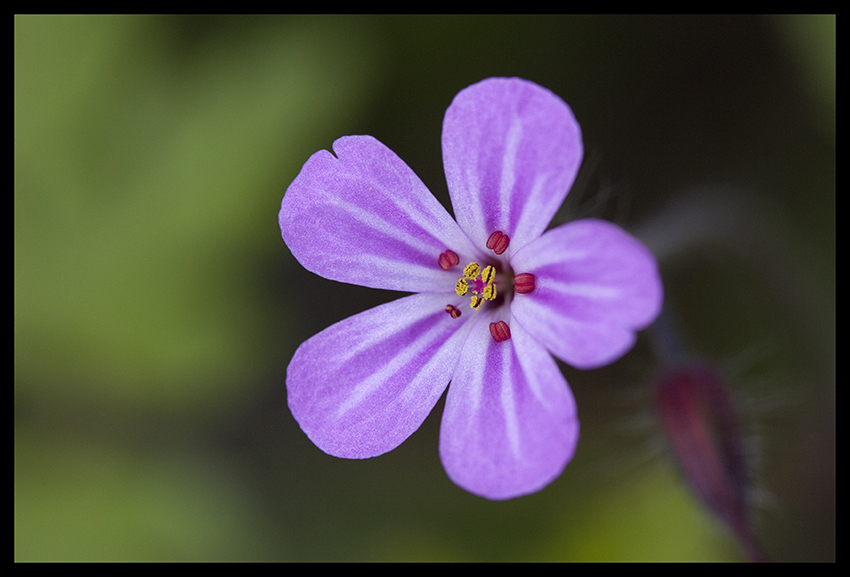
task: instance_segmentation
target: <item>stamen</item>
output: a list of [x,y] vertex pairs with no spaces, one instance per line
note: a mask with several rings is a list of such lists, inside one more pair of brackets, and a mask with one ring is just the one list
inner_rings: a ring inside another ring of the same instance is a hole
[[450,268],[459,264],[459,259],[458,255],[454,252],[450,250],[446,250],[446,251],[440,254],[438,258],[438,263],[441,269],[447,272]]
[[535,288],[535,278],[533,274],[529,273],[519,273],[514,278],[515,292],[522,294],[527,294],[533,292]]
[[511,334],[510,327],[503,321],[489,323],[489,328],[491,335],[496,342],[501,342],[511,339]]
[[493,250],[496,245],[496,243],[502,235],[502,231],[494,231],[488,238],[486,242],[486,248]]
[[449,313],[451,317],[455,319],[460,317],[462,313],[461,310],[454,306],[450,304],[448,305],[447,305],[445,309],[447,313]]
[[498,256],[505,252],[509,245],[510,240],[509,236],[499,231],[494,231],[488,238],[486,242],[486,247],[494,251]]
[[488,265],[482,270],[481,275],[482,281],[486,284],[492,283],[495,277],[495,267]]
[[483,288],[482,294],[483,298],[487,300],[494,300],[496,297],[496,286],[493,284],[489,284]]
[[486,266],[482,271],[479,264],[475,262],[470,262],[464,269],[464,276],[457,281],[455,289],[458,296],[464,296],[471,290],[472,294],[470,306],[474,309],[478,310],[485,300],[494,300],[497,294],[497,290],[495,282],[496,272],[495,268],[491,265]]

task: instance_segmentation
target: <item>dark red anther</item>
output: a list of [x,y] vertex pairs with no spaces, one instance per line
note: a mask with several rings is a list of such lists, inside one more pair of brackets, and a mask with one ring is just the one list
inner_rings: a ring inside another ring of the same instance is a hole
[[503,321],[497,321],[499,322],[490,323],[489,328],[491,335],[496,342],[502,342],[507,340],[511,338],[511,334],[510,327]]
[[450,250],[446,250],[446,251],[440,254],[438,258],[438,263],[441,269],[447,271],[452,267],[459,264],[459,259],[458,255],[454,252]]
[[502,231],[496,231],[491,234],[486,242],[486,247],[492,250],[496,245],[496,243],[502,235]]
[[486,242],[486,247],[494,251],[498,255],[503,254],[509,246],[510,240],[509,236],[499,231],[494,231],[488,238]]
[[456,307],[450,304],[448,305],[447,305],[445,309],[447,313],[449,313],[451,317],[456,319],[460,317],[462,313],[462,311]]
[[519,273],[514,278],[515,292],[522,294],[527,294],[533,292],[535,288],[535,278],[533,274],[529,273]]

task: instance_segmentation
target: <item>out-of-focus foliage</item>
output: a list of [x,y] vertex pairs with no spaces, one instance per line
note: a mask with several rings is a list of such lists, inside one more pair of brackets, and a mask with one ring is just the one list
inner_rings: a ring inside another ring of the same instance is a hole
[[[372,71],[366,62],[370,47],[352,27],[340,21],[305,21],[218,31],[224,38],[201,38],[192,46],[174,45],[183,39],[171,19],[123,17],[20,17],[16,18],[15,163],[16,368],[28,393],[59,395],[81,392],[138,408],[140,404],[189,411],[216,396],[237,394],[231,383],[252,374],[269,347],[256,334],[268,312],[258,296],[252,296],[258,272],[242,256],[248,251],[279,249],[274,211],[281,171],[289,169],[317,133],[358,105]],[[341,54],[330,46],[340,41],[348,47]]]
[[[221,480],[203,459],[185,462],[187,446],[169,456],[136,453],[137,447],[116,445],[113,427],[152,430],[159,414],[174,414],[189,430],[254,395],[270,356],[282,355],[275,332],[289,318],[286,304],[261,291],[265,272],[256,264],[281,253],[276,216],[285,179],[309,150],[323,146],[322,131],[339,128],[362,103],[367,83],[374,82],[373,44],[355,24],[343,20],[299,19],[265,23],[239,19],[226,23],[146,17],[30,17],[15,18],[15,378],[18,422],[36,419],[40,426],[16,427],[16,555],[20,559],[174,559],[235,558],[257,549],[244,532],[249,520],[233,501],[243,501],[243,489]],[[85,421],[83,439],[67,439],[68,430],[79,429],[77,419]],[[41,425],[44,411],[53,413],[49,430]],[[168,430],[179,445],[185,430]],[[106,414],[106,430],[86,431],[87,426],[101,427]]]

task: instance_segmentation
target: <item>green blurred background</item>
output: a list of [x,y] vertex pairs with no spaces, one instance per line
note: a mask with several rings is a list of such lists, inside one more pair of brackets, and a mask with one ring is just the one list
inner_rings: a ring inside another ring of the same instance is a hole
[[497,504],[469,495],[448,481],[436,453],[442,404],[402,447],[380,458],[350,462],[325,455],[303,435],[286,407],[285,368],[299,343],[330,324],[396,296],[324,280],[302,270],[280,238],[276,217],[283,193],[309,155],[345,134],[372,134],[396,151],[447,205],[440,149],[441,117],[457,91],[488,76],[522,76],[549,88],[569,102],[582,126],[587,154],[577,183],[557,221],[589,215],[613,219],[642,237],[660,257],[669,306],[681,324],[689,351],[726,371],[739,401],[751,457],[756,530],[770,559],[829,562],[835,558],[835,17],[185,17],[16,16],[15,21],[15,560],[237,561],[372,560],[542,561],[739,560],[741,549],[692,496],[667,448],[650,404],[653,375],[660,367],[644,334],[633,352],[609,368],[587,372],[564,368],[578,401],[583,433],[576,458],[559,479],[539,494]]

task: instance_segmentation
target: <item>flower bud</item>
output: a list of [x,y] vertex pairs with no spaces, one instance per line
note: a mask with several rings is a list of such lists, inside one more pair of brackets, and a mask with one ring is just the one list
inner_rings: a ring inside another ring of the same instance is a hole
[[695,365],[668,372],[659,379],[655,393],[655,404],[666,434],[686,478],[702,503],[717,515],[738,537],[752,560],[764,560],[752,531],[747,502],[748,478],[743,441],[733,401],[723,377],[718,371],[708,366]]

